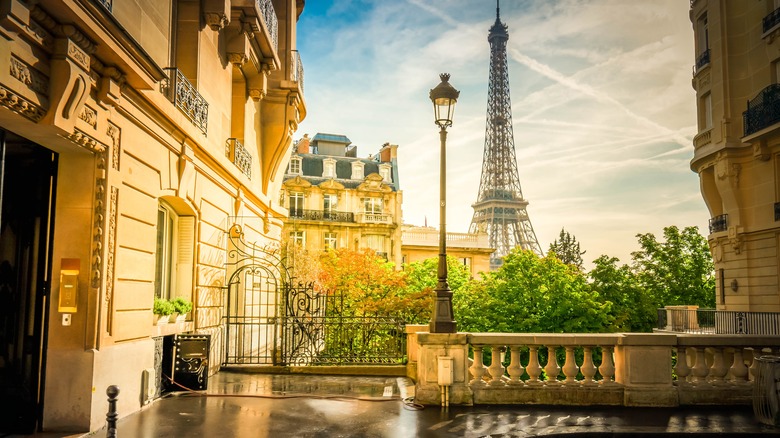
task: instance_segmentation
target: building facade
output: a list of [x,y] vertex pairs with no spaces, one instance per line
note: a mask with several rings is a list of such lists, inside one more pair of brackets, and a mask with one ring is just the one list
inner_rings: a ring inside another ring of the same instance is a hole
[[289,216],[285,221],[283,234],[292,243],[298,244],[307,250],[318,251],[330,248],[371,249],[401,268],[401,254],[402,192],[399,185],[397,154],[397,145],[384,144],[376,155],[365,158],[357,158],[357,149],[346,136],[318,133],[312,138],[305,136],[297,142],[284,178],[281,203],[288,208]]
[[[164,339],[180,332],[210,335],[211,358],[201,366],[219,366],[228,229],[239,221],[253,241],[279,246],[285,210],[277,201],[295,130],[305,115],[302,68],[296,47],[296,24],[305,0],[87,0],[38,2],[1,0],[0,91],[0,186],[2,190],[0,257],[0,372],[5,404],[0,431],[89,431],[103,426],[106,416],[106,387],[116,384],[120,389],[118,410],[121,417],[136,411],[156,395],[153,387],[166,377],[160,367]],[[188,322],[155,326],[152,308],[155,297],[192,299],[195,308]]]
[[[478,277],[479,273],[486,273],[490,271],[490,258],[495,249],[490,247],[488,233],[455,233],[447,232],[446,243],[446,251],[448,256],[456,258],[468,269],[472,277]],[[402,228],[402,237],[401,250],[404,265],[432,258],[438,257],[439,251],[439,232],[436,228],[408,225],[404,224]]]
[[725,0],[691,0],[690,16],[694,31],[696,56],[692,81],[698,107],[698,133],[694,138],[694,155],[690,166],[700,177],[701,192],[710,213],[709,241],[715,265],[717,282],[717,305],[720,310],[780,312],[780,180],[780,39],[780,3],[774,0],[761,0],[753,2],[736,2]]

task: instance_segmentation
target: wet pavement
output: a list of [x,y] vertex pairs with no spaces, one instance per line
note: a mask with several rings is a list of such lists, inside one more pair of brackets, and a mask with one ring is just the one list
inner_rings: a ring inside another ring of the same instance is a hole
[[[449,407],[446,411],[437,406],[420,406],[413,403],[413,385],[409,379],[394,377],[369,377],[249,374],[222,372],[210,378],[208,390],[203,392],[180,392],[169,395],[118,421],[117,437],[373,437],[489,437],[570,436],[604,437],[696,434],[700,436],[780,436],[780,429],[763,425],[756,420],[751,407],[626,408],[618,407],[504,406]],[[103,429],[83,436],[91,438],[104,438],[107,432]],[[73,436],[46,434],[39,437]]]

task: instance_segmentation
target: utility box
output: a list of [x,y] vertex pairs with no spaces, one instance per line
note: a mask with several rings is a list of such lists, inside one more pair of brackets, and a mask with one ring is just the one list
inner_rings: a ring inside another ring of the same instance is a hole
[[443,386],[451,386],[454,381],[454,364],[453,357],[449,356],[438,356],[438,374],[437,372],[438,380],[438,385]]
[[206,390],[208,385],[209,356],[210,346],[210,334],[180,334],[168,337],[165,347],[166,353],[170,354],[170,362],[163,360],[164,371],[170,372],[171,379],[164,385],[168,391]]

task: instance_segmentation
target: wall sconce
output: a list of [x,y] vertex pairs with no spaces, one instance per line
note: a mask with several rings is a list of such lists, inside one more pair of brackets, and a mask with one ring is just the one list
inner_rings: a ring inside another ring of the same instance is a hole
[[735,279],[733,279],[730,284],[732,291],[736,292],[738,289],[738,281]]

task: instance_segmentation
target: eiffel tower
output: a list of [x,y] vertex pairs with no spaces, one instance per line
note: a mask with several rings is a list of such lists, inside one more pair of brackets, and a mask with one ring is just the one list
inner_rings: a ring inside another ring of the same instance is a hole
[[486,129],[482,171],[477,201],[472,205],[474,212],[470,227],[470,232],[486,231],[489,236],[490,246],[496,249],[490,260],[491,269],[497,269],[502,263],[503,257],[517,246],[543,256],[543,254],[527,212],[528,201],[524,199],[521,189],[514,146],[506,44],[509,37],[507,25],[500,21],[500,8],[497,0],[496,20],[489,32],[488,39],[491,51]]

